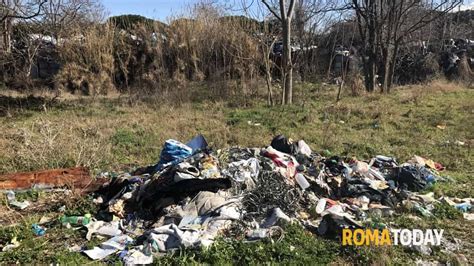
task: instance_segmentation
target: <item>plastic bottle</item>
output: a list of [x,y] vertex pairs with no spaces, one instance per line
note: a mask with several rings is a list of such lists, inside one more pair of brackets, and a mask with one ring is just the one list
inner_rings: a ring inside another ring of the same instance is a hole
[[427,176],[426,177],[426,181],[430,184],[432,184],[436,182],[436,177],[434,175],[430,174]]
[[413,206],[413,209],[420,213],[422,215],[426,217],[430,217],[433,216],[431,212],[417,203],[416,202]]
[[296,176],[296,180],[300,187],[304,190],[310,187],[310,185],[306,179],[303,174],[299,173],[297,173]]
[[91,215],[89,214],[87,214],[83,216],[65,216],[65,215],[60,217],[60,220],[62,224],[81,225],[85,225],[89,224],[91,220]]
[[330,157],[332,155],[330,151],[326,149],[327,150],[324,150],[322,151],[322,155],[326,157]]

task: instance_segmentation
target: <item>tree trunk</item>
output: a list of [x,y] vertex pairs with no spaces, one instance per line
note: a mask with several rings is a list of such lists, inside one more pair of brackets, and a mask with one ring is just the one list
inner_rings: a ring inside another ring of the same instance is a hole
[[293,80],[292,76],[293,68],[291,57],[291,18],[288,17],[286,20],[282,21],[283,31],[283,43],[282,66],[282,76],[285,76],[282,79],[283,95],[283,99],[282,104],[292,104],[292,90]]
[[3,22],[2,28],[3,34],[3,48],[6,53],[10,53],[11,51],[11,29],[12,27],[11,18],[6,18]]
[[338,88],[338,91],[336,101],[337,103],[340,99],[341,94],[344,84],[344,75],[343,78],[342,78]]
[[368,92],[372,92],[375,90],[376,70],[376,60],[374,56],[370,56],[369,54],[369,58],[367,64],[367,70],[365,83],[366,85],[366,89]]
[[273,106],[274,105],[273,98],[272,88],[271,81],[271,75],[270,70],[267,66],[266,69],[266,81],[268,92],[267,102],[269,106]]
[[368,32],[369,36],[368,40],[369,44],[369,48],[368,73],[368,83],[365,83],[368,85],[367,90],[368,92],[372,92],[375,90],[376,78],[376,74],[377,52],[377,38],[375,20],[376,19],[375,14],[370,14],[369,16],[370,18],[368,26]]
[[388,94],[389,88],[388,90],[390,75],[390,68],[392,64],[392,60],[390,44],[387,44],[387,46],[385,50],[383,55],[384,69],[384,76],[382,88],[382,92],[387,92]]
[[292,104],[292,98],[293,80],[293,68],[291,64],[286,74],[285,83],[285,100],[286,104]]
[[358,1],[353,0],[354,5],[357,6],[356,11],[359,32],[362,38],[362,42],[364,43],[364,54],[362,58],[364,71],[364,77],[365,87],[367,92],[372,92],[375,90],[375,86],[377,55],[377,31],[377,25],[376,21],[377,17],[377,4],[375,0],[366,1],[366,7],[361,9],[358,5]]
[[271,47],[273,46],[273,42],[269,47],[268,50],[265,50],[265,57],[264,62],[265,68],[266,82],[268,91],[267,102],[269,106],[273,106],[274,105],[272,88],[272,84],[271,65],[270,57]]
[[391,62],[389,70],[389,75],[387,87],[387,93],[390,93],[391,88],[393,83],[395,68],[396,64],[396,60],[398,56],[399,47],[399,43],[400,42],[396,41],[393,49]]

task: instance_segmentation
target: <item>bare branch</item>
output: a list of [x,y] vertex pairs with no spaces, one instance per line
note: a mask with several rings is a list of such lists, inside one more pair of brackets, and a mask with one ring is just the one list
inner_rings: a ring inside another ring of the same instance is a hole
[[287,19],[287,12],[286,14],[285,9],[286,1],[284,0],[279,0],[280,10],[281,17],[282,21],[286,21]]
[[38,5],[36,12],[30,15],[22,15],[14,14],[14,10],[9,8],[8,6],[4,6],[3,8],[7,9],[11,9],[8,11],[12,11],[13,14],[9,15],[9,12],[0,19],[1,23],[10,18],[23,19],[28,20],[26,19],[31,19],[39,15],[40,15],[42,7],[48,0],[42,0]]
[[[401,40],[404,36],[413,32],[417,30],[434,21],[443,16],[455,8],[462,3],[462,0],[457,0],[452,2],[447,8],[443,10],[439,10],[443,5],[448,3],[450,1],[446,0],[445,0],[433,8],[431,8],[432,11],[437,12],[438,12],[436,16],[431,16],[432,14],[433,13],[429,12],[423,16],[416,22],[411,25],[405,32],[405,33],[400,35],[397,41],[401,41]],[[432,17],[428,19],[427,20],[428,17]]]
[[282,21],[282,19],[270,5],[266,0],[262,0],[262,2],[267,8],[278,20]]
[[291,19],[293,15],[295,5],[296,1],[297,0],[291,0],[290,4],[288,9],[287,18],[290,18]]

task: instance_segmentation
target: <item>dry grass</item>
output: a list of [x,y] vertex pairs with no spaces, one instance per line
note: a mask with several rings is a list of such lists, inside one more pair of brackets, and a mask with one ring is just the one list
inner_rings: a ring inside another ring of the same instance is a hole
[[58,53],[63,64],[61,70],[54,78],[56,89],[77,94],[92,95],[107,94],[116,90],[133,94],[159,95],[163,98],[175,98],[181,101],[189,101],[187,88],[190,82],[201,81],[217,82],[223,85],[214,93],[218,97],[236,94],[248,96],[255,94],[255,83],[261,79],[260,69],[265,55],[260,52],[260,39],[254,36],[255,28],[251,31],[243,25],[243,21],[238,19],[223,20],[220,14],[224,12],[213,7],[202,8],[197,7],[192,12],[192,19],[178,17],[171,21],[169,26],[138,24],[127,30],[119,29],[111,24],[97,25],[78,29],[80,38],[66,42],[58,47]]
[[210,104],[205,108],[210,108],[210,113],[195,109],[189,104],[178,107],[168,106],[159,106],[135,105],[131,107],[124,103],[116,105],[110,102],[103,105],[99,99],[94,100],[88,99],[86,104],[74,101],[74,106],[69,106],[64,110],[50,109],[19,120],[15,117],[8,121],[7,117],[0,127],[3,133],[0,142],[0,148],[3,152],[0,158],[2,162],[1,172],[12,172],[22,170],[28,170],[63,167],[81,165],[97,168],[112,169],[122,164],[144,164],[151,163],[158,158],[160,148],[164,140],[171,138],[185,140],[190,138],[201,130],[208,132],[207,136],[215,146],[223,146],[228,141],[229,133],[222,110],[222,104]]
[[[275,134],[284,133],[296,138],[303,138],[318,148],[350,153],[359,156],[367,156],[373,153],[389,153],[404,157],[413,155],[413,149],[422,149],[422,143],[431,147],[422,136],[437,132],[431,132],[439,123],[448,124],[452,137],[442,135],[433,137],[428,141],[457,138],[468,143],[472,137],[468,131],[463,132],[462,125],[452,124],[465,119],[456,114],[457,109],[472,109],[465,98],[457,102],[452,101],[458,93],[469,95],[461,86],[439,81],[426,86],[419,85],[406,88],[398,88],[394,94],[388,96],[377,93],[360,97],[346,97],[336,104],[334,90],[328,89],[315,94],[312,88],[297,87],[296,101],[301,103],[290,107],[278,107],[267,108],[251,101],[247,103],[249,108],[235,110],[233,101],[205,101],[175,105],[165,101],[130,101],[128,96],[91,98],[69,95],[60,96],[59,102],[35,109],[11,110],[11,116],[1,118],[0,159],[0,172],[9,172],[81,165],[88,166],[98,171],[115,169],[128,165],[143,166],[157,161],[163,141],[169,138],[185,141],[200,133],[204,134],[212,146],[219,148],[231,145],[254,146],[266,146]],[[426,104],[436,103],[437,96],[448,102],[424,108]],[[403,142],[400,147],[391,146],[387,138],[394,142]],[[408,143],[422,142],[412,147],[405,147]],[[427,130],[431,133],[417,134],[417,130]],[[419,129],[413,130],[414,123],[418,123]],[[415,122],[425,116],[423,123]],[[434,117],[438,111],[445,114]],[[353,152],[349,147],[358,147]],[[453,132],[457,127],[461,132]],[[261,126],[252,126],[258,122]],[[206,90],[200,88],[192,91]],[[459,166],[460,160],[454,164]]]
[[77,40],[70,40],[59,46],[58,51],[63,65],[60,71],[54,78],[55,86],[58,91],[67,91],[87,95],[95,95],[106,94],[114,89],[113,76],[115,72],[114,51],[113,47],[114,43],[115,29],[109,25],[99,25],[79,30],[81,38]]
[[407,103],[408,102],[419,103],[421,98],[427,95],[437,93],[446,93],[451,92],[458,91],[463,88],[465,88],[465,84],[456,82],[451,82],[444,79],[436,79],[438,80],[431,81],[425,84],[410,85],[404,86],[400,86],[393,89],[398,91],[401,102]]
[[[471,152],[474,138],[474,130],[472,123],[474,106],[472,90],[440,81],[424,87],[399,88],[389,95],[377,93],[356,97],[349,97],[351,92],[347,90],[339,102],[335,102],[336,92],[334,87],[317,84],[299,84],[295,89],[295,105],[266,107],[262,98],[257,99],[258,103],[250,102],[246,108],[234,108],[231,101],[204,101],[171,105],[161,101],[130,102],[127,95],[116,97],[82,97],[74,95],[61,96],[58,103],[48,105],[46,109],[30,109],[26,106],[11,112],[11,117],[0,117],[0,173],[49,168],[61,166],[88,165],[95,171],[118,171],[156,163],[164,140],[171,138],[185,141],[199,133],[204,134],[211,146],[216,149],[229,146],[267,146],[274,135],[282,133],[295,139],[304,139],[317,153],[327,148],[332,154],[366,159],[378,154],[398,157],[400,162],[410,159],[414,154],[430,158],[443,164],[448,170],[442,173],[452,177],[457,181],[437,184],[432,190],[437,196],[472,197],[472,169],[474,165]],[[69,253],[66,246],[84,241],[80,232],[73,234],[62,228],[50,228],[47,235],[41,239],[48,244],[38,244],[30,229],[32,223],[38,222],[40,216],[57,212],[54,208],[22,213],[24,217],[0,204],[0,210],[5,216],[0,222],[19,223],[15,228],[3,227],[0,231],[0,241],[7,242],[14,235],[22,235],[22,246],[14,253],[0,255],[0,260],[8,262],[59,261],[84,263],[88,259],[77,253]],[[390,263],[409,263],[416,255],[399,249],[367,249],[347,250],[349,254],[346,258],[339,253],[337,261],[341,263],[387,263],[384,257],[390,256]],[[461,225],[463,220],[448,221],[444,219],[439,221],[424,220],[417,222],[433,228],[445,228],[448,234],[469,243],[470,238]],[[57,205],[66,205],[68,211],[78,214],[89,212],[91,206],[86,199],[67,196]],[[309,234],[293,247],[310,251],[307,259],[313,259],[314,247],[303,244],[311,240],[319,243],[320,239]],[[326,251],[335,256],[339,249],[336,242],[321,242],[320,250]],[[189,252],[161,259],[173,262],[189,259]],[[212,256],[229,260],[227,251],[217,248]],[[409,218],[398,217],[396,223],[402,227],[414,223]],[[239,245],[239,249],[234,249],[236,256],[255,249]],[[465,246],[460,252],[472,259],[470,246]],[[40,206],[45,198],[40,196],[33,206]],[[198,87],[187,90],[207,92],[206,88]],[[296,237],[287,231],[285,239],[292,239]],[[440,124],[446,125],[445,129],[436,128]],[[276,246],[270,245],[268,250],[274,250]],[[460,140],[464,145],[456,144]]]

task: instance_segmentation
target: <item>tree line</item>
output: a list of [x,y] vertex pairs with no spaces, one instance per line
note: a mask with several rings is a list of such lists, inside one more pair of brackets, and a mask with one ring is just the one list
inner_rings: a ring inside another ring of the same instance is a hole
[[[442,57],[449,61],[451,54],[446,54],[446,40],[459,38],[465,40],[473,37],[473,12],[453,12],[462,4],[462,0],[279,0],[239,1],[235,3],[204,2],[194,5],[185,16],[178,16],[165,23],[135,15],[129,15],[106,18],[103,8],[98,0],[2,0],[0,7],[1,36],[0,82],[11,88],[24,89],[43,85],[54,90],[94,95],[117,91],[142,94],[155,93],[183,98],[187,97],[190,82],[206,82],[210,94],[225,97],[234,95],[255,96],[260,93],[260,88],[265,88],[268,103],[292,104],[294,79],[304,81],[335,80],[341,86],[351,87],[354,94],[358,90],[389,92],[394,84],[423,81],[439,74],[443,64]],[[407,76],[406,69],[411,67],[424,70],[417,77]],[[467,61],[472,55],[472,47],[468,43],[466,52],[456,54]],[[463,65],[468,79],[472,78],[472,71],[468,63]],[[238,16],[228,10],[238,10]]]

